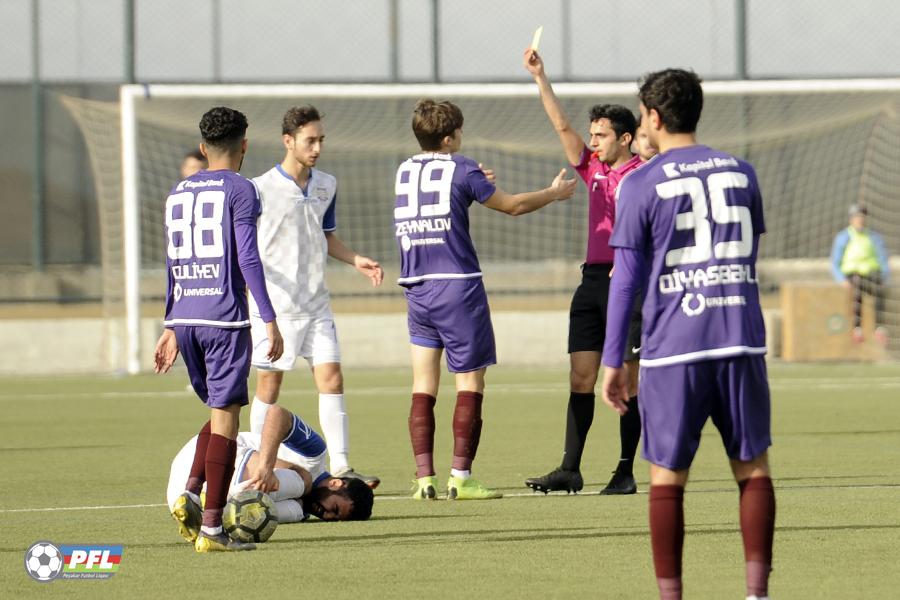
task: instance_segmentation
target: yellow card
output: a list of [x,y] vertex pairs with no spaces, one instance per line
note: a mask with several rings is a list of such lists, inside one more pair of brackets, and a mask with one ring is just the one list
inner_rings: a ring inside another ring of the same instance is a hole
[[537,51],[540,43],[543,30],[543,26],[539,26],[535,31],[533,37],[530,48],[535,51]]

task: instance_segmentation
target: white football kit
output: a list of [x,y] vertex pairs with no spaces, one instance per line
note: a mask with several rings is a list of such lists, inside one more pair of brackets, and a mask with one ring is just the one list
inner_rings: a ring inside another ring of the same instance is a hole
[[[182,447],[172,462],[167,488],[167,504],[171,507],[184,490],[193,462],[198,436],[194,436]],[[244,488],[241,483],[246,477],[246,465],[251,455],[259,450],[261,435],[248,432],[240,432],[236,438],[237,448],[234,474],[230,483],[229,496]],[[301,467],[309,472],[314,486],[324,478],[329,476],[325,463],[327,451],[315,456],[306,456],[280,444],[278,449],[277,458]],[[269,494],[275,504],[280,501],[298,497],[295,491],[286,493],[281,489]],[[278,477],[283,469],[275,469],[275,473]]]
[[315,168],[311,170],[306,190],[301,189],[290,175],[277,165],[253,180],[259,190],[262,209],[257,223],[259,252],[264,268],[267,288],[284,342],[284,352],[281,358],[273,363],[267,359],[268,341],[265,328],[254,299],[250,294],[250,315],[253,344],[252,364],[257,368],[271,370],[291,370],[297,358],[303,357],[312,365],[340,362],[340,352],[325,277],[328,249],[325,233],[336,230],[335,208],[336,194],[336,178]]

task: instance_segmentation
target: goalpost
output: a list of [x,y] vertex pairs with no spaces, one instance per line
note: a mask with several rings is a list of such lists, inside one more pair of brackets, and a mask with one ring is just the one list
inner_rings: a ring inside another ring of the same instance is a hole
[[[242,172],[253,177],[281,160],[280,122],[285,109],[296,104],[315,104],[325,115],[326,143],[320,167],[338,176],[338,217],[342,239],[389,264],[397,262],[390,222],[395,165],[418,150],[409,125],[414,101],[424,96],[457,101],[465,115],[463,152],[497,171],[498,183],[511,192],[546,186],[565,161],[557,138],[542,109],[534,84],[323,85],[122,85],[118,104],[63,98],[84,132],[91,157],[102,222],[105,311],[116,324],[108,329],[111,367],[140,372],[152,330],[142,329],[141,306],[149,302],[158,307],[165,288],[161,205],[178,176],[177,167],[184,153],[199,143],[198,120],[204,111],[217,104],[230,105],[248,114],[250,147]],[[852,202],[867,205],[872,226],[882,234],[891,250],[900,249],[900,80],[852,80],[704,82],[705,106],[699,132],[700,141],[747,158],[757,168],[766,206],[767,233],[761,250],[763,285],[778,285],[779,272],[798,267],[827,279],[827,258],[834,235],[847,225],[847,208]],[[521,219],[504,219],[481,213],[471,224],[491,293],[521,297],[525,306],[533,295],[570,294],[577,279],[577,264],[583,259],[587,209],[584,185],[573,200]],[[558,84],[554,86],[576,130],[587,131],[587,109],[595,103],[620,103],[637,110],[634,83],[609,84]],[[900,302],[891,295],[887,310],[896,323]],[[389,281],[380,293],[396,294]],[[336,297],[344,291],[331,285]],[[889,331],[897,337],[898,322]]]

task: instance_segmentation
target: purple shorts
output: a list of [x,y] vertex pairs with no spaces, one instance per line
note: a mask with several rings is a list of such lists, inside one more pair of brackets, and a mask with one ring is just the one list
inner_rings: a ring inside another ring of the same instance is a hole
[[689,469],[699,445],[702,429],[710,416],[719,431],[728,456],[732,459],[748,461],[760,455],[771,445],[770,426],[770,397],[764,356],[740,356],[692,363],[640,368],[639,407],[643,429],[643,457],[651,463],[673,470]]
[[185,362],[192,387],[203,402],[211,408],[225,408],[230,405],[237,404],[243,406],[249,404],[247,384],[250,368],[250,360],[252,348],[250,329],[246,327],[237,329],[197,326],[179,326],[174,328],[178,347]]
[[445,349],[448,371],[456,373],[475,371],[496,363],[496,350],[487,297],[481,278],[472,279],[428,280],[410,286],[405,289],[408,307],[408,325],[411,343],[419,346]]

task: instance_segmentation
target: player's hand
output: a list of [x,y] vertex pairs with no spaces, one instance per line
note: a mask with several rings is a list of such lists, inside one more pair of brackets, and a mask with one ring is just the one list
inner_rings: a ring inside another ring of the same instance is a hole
[[354,267],[362,274],[370,279],[373,287],[380,286],[383,280],[384,271],[378,262],[370,258],[360,255],[354,256]]
[[617,368],[605,367],[602,390],[602,398],[604,402],[621,416],[625,414],[628,410],[627,402],[629,398],[627,381],[625,369],[621,367]]
[[266,330],[269,341],[269,349],[267,355],[267,359],[271,362],[275,362],[282,356],[284,349],[284,342],[276,321],[275,319],[273,321],[266,323]]
[[496,182],[496,177],[495,172],[491,169],[485,169],[482,163],[477,164],[484,174],[486,178],[490,183],[495,184]]
[[563,167],[550,186],[551,193],[553,193],[556,200],[565,200],[572,197],[575,191],[576,183],[576,179],[564,179],[567,170]]
[[849,290],[852,286],[851,283],[848,279],[844,279],[841,283],[841,284],[844,288]]
[[524,66],[528,72],[536,78],[540,77],[544,75],[544,64],[540,56],[537,51],[531,48],[527,48],[524,53]]
[[250,477],[245,481],[246,489],[255,489],[265,493],[276,492],[279,488],[279,480],[275,475],[273,469],[260,465],[250,473]]
[[157,373],[164,373],[168,372],[174,363],[178,353],[177,341],[174,330],[166,328],[157,342],[154,354],[154,371]]

